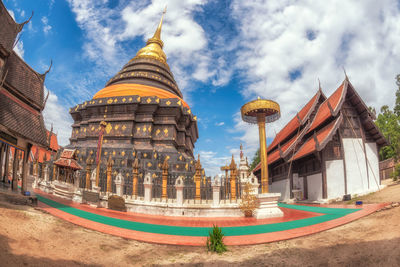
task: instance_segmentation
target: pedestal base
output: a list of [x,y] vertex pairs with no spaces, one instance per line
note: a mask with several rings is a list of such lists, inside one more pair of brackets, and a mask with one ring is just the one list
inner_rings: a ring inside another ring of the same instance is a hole
[[254,215],[256,219],[261,219],[275,217],[281,217],[285,214],[281,211],[277,204],[279,199],[281,195],[280,193],[263,193],[265,194],[260,194],[257,196],[259,204],[259,208],[255,209]]

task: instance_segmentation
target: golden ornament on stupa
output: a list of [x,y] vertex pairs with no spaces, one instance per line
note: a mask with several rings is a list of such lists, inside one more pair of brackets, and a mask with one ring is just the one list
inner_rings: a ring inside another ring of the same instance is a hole
[[280,108],[279,104],[274,101],[266,99],[261,99],[259,96],[258,99],[254,100],[243,105],[241,109],[241,113],[243,121],[254,124],[258,124],[259,130],[260,151],[261,165],[261,185],[262,193],[269,193],[268,184],[268,168],[267,153],[266,138],[265,123],[269,123],[275,121],[280,118]]

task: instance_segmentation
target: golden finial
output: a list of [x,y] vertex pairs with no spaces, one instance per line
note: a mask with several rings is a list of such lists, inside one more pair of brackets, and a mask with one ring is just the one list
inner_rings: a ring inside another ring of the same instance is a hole
[[162,51],[163,43],[161,39],[161,32],[164,14],[166,13],[166,7],[165,7],[158,26],[152,38],[148,39],[146,46],[140,49],[134,58],[134,59],[139,58],[151,58],[159,61],[163,63],[166,63],[166,56],[163,50]]
[[161,32],[163,20],[163,18],[166,12],[167,8],[167,6],[165,6],[164,10],[161,17],[159,24],[152,38],[150,39],[157,39],[161,41]]

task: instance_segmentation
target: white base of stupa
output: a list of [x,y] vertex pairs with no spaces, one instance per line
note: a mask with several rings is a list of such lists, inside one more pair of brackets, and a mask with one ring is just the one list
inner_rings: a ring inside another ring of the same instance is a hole
[[278,206],[278,199],[280,198],[281,194],[282,193],[263,193],[265,194],[260,194],[257,196],[259,204],[259,208],[255,209],[254,215],[256,219],[260,219],[276,217],[281,217],[284,215],[283,213]]

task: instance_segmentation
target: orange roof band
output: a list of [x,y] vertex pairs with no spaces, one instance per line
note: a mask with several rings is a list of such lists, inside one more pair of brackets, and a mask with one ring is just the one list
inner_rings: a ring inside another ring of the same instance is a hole
[[93,99],[112,97],[120,96],[124,96],[137,95],[141,97],[151,96],[155,96],[164,99],[175,98],[181,100],[184,107],[190,108],[188,104],[182,99],[178,96],[165,90],[149,86],[138,84],[115,84],[106,87],[97,92],[94,96]]

